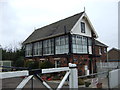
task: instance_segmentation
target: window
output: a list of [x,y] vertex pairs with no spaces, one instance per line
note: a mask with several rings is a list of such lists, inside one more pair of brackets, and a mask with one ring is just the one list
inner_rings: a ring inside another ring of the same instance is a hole
[[85,33],[85,23],[83,22],[81,22],[81,33]]
[[102,49],[103,48],[99,47],[99,52],[100,56],[102,53]]
[[36,56],[41,56],[42,54],[42,42],[38,42],[34,43],[33,51],[33,55]]
[[92,54],[92,39],[90,38],[88,38],[88,50],[89,54]]
[[43,41],[43,55],[53,55],[54,53],[54,39],[50,39]]
[[91,46],[92,46],[92,39],[90,38],[88,38],[88,45]]
[[105,47],[104,49],[104,53],[107,53],[107,49]]
[[83,51],[81,52],[86,53],[87,53],[87,38],[85,37],[83,37],[82,40]]
[[25,50],[25,56],[28,57],[32,56],[32,44],[27,44]]
[[56,38],[55,40],[56,46],[55,45],[56,54],[63,54],[68,53],[68,49],[69,51],[68,46],[68,36],[67,35],[65,36],[61,36]]
[[73,53],[87,53],[87,38],[82,36],[77,35],[73,35],[72,38],[72,43]]

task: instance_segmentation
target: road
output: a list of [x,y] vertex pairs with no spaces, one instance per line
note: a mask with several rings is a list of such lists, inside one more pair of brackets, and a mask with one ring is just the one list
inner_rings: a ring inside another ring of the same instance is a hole
[[[3,79],[2,82],[2,88],[5,89],[10,88],[14,90],[19,84],[23,79],[24,78],[20,77],[18,78],[13,78]],[[35,79],[33,79],[33,88],[35,89],[40,88],[44,89],[43,88],[45,89],[46,87],[44,85],[43,86],[41,82]],[[59,86],[60,81],[47,81],[47,82],[51,87],[55,89],[56,87],[57,89],[58,84]],[[107,81],[107,79],[103,79],[102,81],[103,85],[102,83],[103,87],[103,90],[108,88],[107,85],[108,87],[108,83],[106,83]],[[26,88],[31,89],[32,86],[31,81],[31,79],[26,85],[24,88],[25,89]],[[63,88],[68,89],[69,86],[65,83],[63,87]],[[89,89],[90,88],[96,88],[96,85],[90,85]],[[81,90],[85,89],[86,90],[85,87],[81,86],[78,87],[83,89]]]
[[[9,88],[14,89],[16,88],[23,79],[24,78],[10,78],[6,79],[3,79],[2,82],[2,88],[5,89]],[[33,79],[33,88],[47,88],[43,85],[41,85],[43,84],[39,81],[35,79]],[[59,83],[53,82],[46,82],[53,88],[57,88],[57,87]],[[31,79],[26,85],[24,88],[31,88],[32,86],[31,82],[32,84]],[[63,88],[68,88],[68,86],[64,85]]]

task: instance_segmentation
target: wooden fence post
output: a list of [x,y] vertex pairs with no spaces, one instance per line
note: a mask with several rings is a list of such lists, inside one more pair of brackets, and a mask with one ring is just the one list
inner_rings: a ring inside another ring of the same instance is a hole
[[78,89],[78,73],[76,64],[73,64],[69,63],[70,72],[69,79],[69,88],[72,89]]

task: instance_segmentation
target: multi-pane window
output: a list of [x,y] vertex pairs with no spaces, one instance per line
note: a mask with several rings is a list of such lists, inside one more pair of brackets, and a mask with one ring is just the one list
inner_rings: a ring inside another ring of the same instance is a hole
[[92,39],[90,38],[88,38],[88,50],[89,54],[92,54]]
[[62,36],[58,37],[55,39],[55,43],[56,47],[55,48],[56,54],[63,54],[68,53],[68,49],[69,51],[68,46],[68,36],[66,35],[67,36]]
[[107,53],[107,49],[105,47],[104,49],[104,53]]
[[99,47],[99,53],[101,56],[102,52],[102,47]]
[[85,33],[85,23],[83,22],[81,22],[81,33]]
[[54,39],[50,39],[43,41],[43,55],[53,55],[54,53]]
[[82,40],[83,52],[83,53],[87,53],[87,38],[85,37],[83,37]]
[[88,38],[88,46],[92,46],[92,39],[90,38]]
[[33,51],[33,55],[36,56],[41,56],[42,54],[42,42],[38,42],[34,43]]
[[72,37],[72,41],[73,53],[87,53],[87,38],[82,36],[74,35]]
[[25,56],[28,57],[32,56],[32,44],[27,44],[25,50]]

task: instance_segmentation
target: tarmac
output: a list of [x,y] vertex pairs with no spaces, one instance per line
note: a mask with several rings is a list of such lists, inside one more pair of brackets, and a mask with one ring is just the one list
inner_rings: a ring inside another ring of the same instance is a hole
[[[2,82],[2,88],[5,89],[10,88],[14,90],[19,84],[23,79],[24,78],[20,77],[18,78],[13,78],[3,79]],[[26,88],[30,88],[28,89],[33,88],[46,88],[41,82],[35,79],[33,79],[33,87],[32,84],[31,80],[25,85],[24,89]],[[51,88],[57,88],[57,87],[61,81],[59,80],[53,80],[55,81],[51,80],[53,81],[46,81],[48,84],[49,86],[50,84]],[[108,89],[108,83],[107,82],[108,80],[104,78],[102,80],[101,78],[102,85],[102,89]],[[79,88],[98,88],[96,86],[96,82],[93,82],[89,87],[85,87],[85,85],[79,85]],[[69,82],[65,82],[62,88],[67,88],[65,89],[69,88],[68,83]],[[94,80],[90,79],[85,80],[88,81],[92,82]],[[115,88],[120,88],[120,86],[119,86]]]

